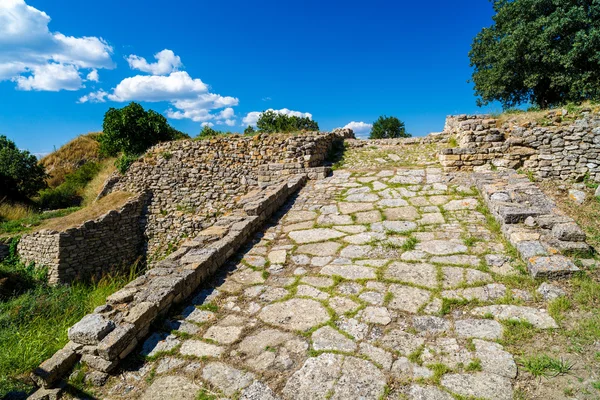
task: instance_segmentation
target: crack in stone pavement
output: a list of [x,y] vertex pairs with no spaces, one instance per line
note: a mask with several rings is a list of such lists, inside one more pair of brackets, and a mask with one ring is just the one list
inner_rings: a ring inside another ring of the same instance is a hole
[[[323,180],[310,181],[249,246],[179,311],[175,309],[140,349],[146,358],[131,356],[99,391],[102,398],[197,399],[199,392],[219,398],[254,399],[396,399],[401,395],[411,399],[452,399],[454,395],[493,399],[512,399],[517,367],[512,356],[498,342],[503,336],[502,320],[516,316],[542,328],[552,327],[554,320],[542,309],[506,304],[506,298],[519,297],[526,303],[528,294],[509,290],[499,278],[516,273],[500,237],[488,228],[485,216],[479,212],[480,198],[459,175],[445,173],[433,163],[422,164],[420,168],[406,168],[386,165],[399,157],[391,147],[389,160],[379,157],[365,169],[359,160]],[[476,307],[449,307],[476,301]]]

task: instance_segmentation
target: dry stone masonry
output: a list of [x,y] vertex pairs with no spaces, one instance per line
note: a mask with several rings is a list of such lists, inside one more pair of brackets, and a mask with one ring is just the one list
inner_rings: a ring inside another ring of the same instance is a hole
[[51,284],[70,282],[79,278],[84,279],[95,276],[100,276],[122,266],[129,266],[140,257],[143,246],[143,230],[140,222],[148,197],[147,193],[142,193],[127,201],[119,210],[113,210],[94,220],[88,221],[76,227],[70,228],[60,232],[51,230],[42,230],[24,236],[19,240],[17,251],[22,261],[48,267],[48,279]]
[[447,117],[444,133],[455,136],[458,147],[442,150],[439,158],[446,171],[473,170],[490,167],[502,169],[521,169],[531,172],[540,179],[551,178],[570,180],[587,177],[600,183],[600,110],[585,109],[574,120],[565,110],[561,113],[550,111],[540,123],[530,122],[519,124],[510,121],[500,126],[497,120],[485,115],[468,116],[464,115]]

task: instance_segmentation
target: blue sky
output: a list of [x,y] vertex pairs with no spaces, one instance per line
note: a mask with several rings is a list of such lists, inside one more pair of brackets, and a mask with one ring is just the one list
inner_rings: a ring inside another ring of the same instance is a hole
[[204,1],[106,0],[95,5],[79,0],[0,0],[0,132],[34,153],[48,153],[81,133],[101,130],[103,115],[109,107],[121,107],[134,100],[165,115],[174,127],[195,136],[204,124],[212,124],[216,129],[240,131],[266,108],[312,116],[324,131],[354,123],[363,132],[380,114],[393,115],[405,121],[408,132],[419,135],[441,130],[447,114],[495,111],[498,107],[477,109],[471,83],[466,83],[472,73],[467,55],[473,38],[483,27],[491,24],[492,8],[490,2],[483,0],[400,2],[373,0],[367,2],[303,1],[290,5],[280,1]]

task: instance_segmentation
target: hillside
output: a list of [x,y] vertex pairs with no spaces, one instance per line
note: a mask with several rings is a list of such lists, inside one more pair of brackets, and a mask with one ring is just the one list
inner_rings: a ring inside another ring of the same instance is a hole
[[64,182],[67,175],[72,173],[87,162],[97,162],[102,158],[99,153],[99,144],[96,139],[100,133],[88,133],[77,137],[50,154],[44,157],[40,160],[40,164],[43,165],[49,175],[48,184],[51,188],[57,187]]

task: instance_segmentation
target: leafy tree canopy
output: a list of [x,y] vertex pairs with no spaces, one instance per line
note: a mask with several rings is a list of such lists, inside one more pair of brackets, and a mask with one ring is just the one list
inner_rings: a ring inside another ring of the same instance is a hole
[[412,136],[406,132],[404,122],[395,117],[380,116],[377,121],[374,122],[370,135],[370,139],[378,139],[401,138],[406,138]]
[[506,109],[527,102],[542,108],[546,108],[566,103],[600,99],[600,0],[492,0],[495,13],[493,26],[485,28],[475,37],[469,55],[474,72],[472,78],[479,105],[485,105],[498,100]]
[[208,138],[217,136],[217,135],[221,134],[221,132],[214,129],[208,125],[205,125],[198,135],[198,138]]
[[255,129],[250,125],[248,125],[246,129],[245,127],[244,134],[249,135],[251,135],[255,133]]
[[34,196],[39,190],[46,187],[45,179],[46,175],[43,167],[39,165],[36,157],[27,151],[22,151],[17,148],[16,144],[5,136],[0,136],[0,201],[5,197],[15,200],[22,200],[28,197]]
[[164,116],[152,110],[146,111],[140,104],[133,102],[128,105],[120,109],[110,108],[106,113],[104,117],[103,128],[103,134],[99,136],[100,147],[100,151],[107,156],[115,156],[119,153],[123,153],[129,155],[138,155],[143,153],[150,147],[160,142],[174,140],[189,137],[185,134],[171,127]]
[[257,122],[257,128],[260,132],[273,133],[285,133],[303,131],[318,131],[319,129],[318,123],[307,117],[290,116],[272,111],[272,109],[262,112]]

